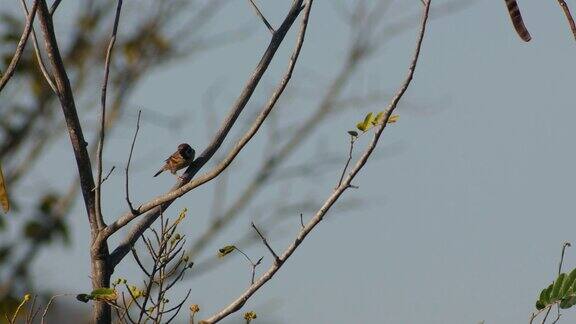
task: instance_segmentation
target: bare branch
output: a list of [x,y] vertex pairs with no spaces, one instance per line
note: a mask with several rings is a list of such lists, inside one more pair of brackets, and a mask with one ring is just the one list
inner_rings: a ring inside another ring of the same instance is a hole
[[216,152],[226,137],[231,128],[251,97],[262,76],[267,69],[270,63],[286,34],[296,19],[300,12],[303,0],[296,0],[293,4],[282,24],[273,36],[267,49],[236,102],[212,142],[183,174],[183,180],[179,181],[170,192],[155,199],[139,207],[136,215],[129,213],[124,214],[115,222],[105,229],[102,237],[108,237],[135,218],[139,214],[150,211],[141,222],[132,229],[127,237],[114,251],[111,257],[113,264],[117,264],[129,251],[129,247],[155,220],[159,215],[160,210],[167,208],[172,201],[198,186],[209,181],[221,173],[234,159],[256,133],[273,108],[289,82],[303,42],[304,36],[303,31],[299,34],[296,47],[291,57],[287,71],[275,92],[250,129],[243,136],[224,160],[210,172],[196,180],[190,181],[195,174],[201,169]]
[[0,79],[0,93],[2,90],[13,75],[22,55],[29,36],[33,26],[33,22],[37,11],[40,0],[35,0],[33,4],[30,12],[27,17],[25,27],[20,39],[17,45],[16,50],[7,69]]
[[261,19],[268,29],[273,36],[275,32],[275,30],[274,29],[267,20],[261,12],[255,3],[254,0],[249,0],[249,1],[251,4],[256,13]]
[[573,35],[576,39],[576,25],[570,11],[568,6],[564,0],[558,0],[558,2],[562,9],[567,19]]
[[95,193],[95,210],[98,229],[102,229],[106,226],[103,217],[101,209],[101,188],[103,148],[104,146],[106,124],[106,100],[110,66],[114,45],[116,41],[117,32],[119,21],[123,0],[118,0],[114,23],[109,42],[106,54],[104,70],[104,78],[101,90],[101,105],[100,128],[99,139],[97,153],[97,179],[96,181],[97,185]]
[[344,178],[346,171],[348,168],[349,164],[352,159],[352,155],[356,136],[352,134],[350,134],[350,147],[347,161],[346,162],[344,169],[343,168],[342,173],[336,188],[340,186]]
[[516,29],[517,33],[523,41],[527,42],[531,40],[531,37],[525,25],[520,11],[516,0],[505,0],[506,5],[512,22],[515,29]]
[[57,294],[59,295],[55,295],[50,298],[45,308],[41,318],[41,324],[44,324],[45,319],[47,315],[49,308],[53,302],[57,297],[65,296],[69,296],[69,294]]
[[92,174],[90,158],[86,149],[87,144],[84,138],[81,126],[79,120],[71,87],[56,40],[52,21],[44,0],[38,0],[39,19],[45,41],[46,50],[54,71],[54,75],[58,92],[58,95],[67,125],[70,138],[74,152],[79,173],[81,186],[85,204],[92,230],[96,230],[96,221],[94,211],[94,197],[92,193],[94,186],[94,180]]
[[269,244],[266,239],[258,229],[254,223],[253,221],[251,224],[251,225],[260,237],[262,240],[264,244],[272,255],[274,257],[275,263],[277,263],[281,262],[280,258],[278,256]]
[[431,0],[429,0],[424,7],[423,12],[421,26],[414,55],[408,71],[408,75],[397,93],[385,111],[384,122],[377,129],[371,142],[343,182],[339,187],[335,189],[315,215],[300,232],[295,240],[284,252],[280,258],[283,263],[275,263],[252,285],[234,301],[223,309],[202,322],[206,324],[214,323],[218,322],[233,313],[239,310],[256,291],[260,289],[266,282],[270,280],[297,248],[316,225],[318,225],[329,210],[349,186],[351,182],[365,164],[377,145],[380,137],[386,127],[387,121],[408,88],[412,80],[419,56],[422,43],[424,37],[427,24]]
[[52,17],[60,4],[62,0],[55,0],[50,8],[49,12]]
[[133,152],[133,151],[138,133],[140,126],[141,110],[139,110],[138,113],[136,128],[133,138],[127,163],[125,170],[125,188],[126,196],[125,198],[130,209],[131,213],[135,213],[135,211],[131,202],[129,192],[129,169]]
[[97,186],[92,190],[94,191],[106,181],[115,169],[115,166],[112,166],[112,167],[103,179],[100,181],[99,186]]
[[[57,93],[56,87],[52,79],[52,78],[48,72],[46,67],[43,61],[39,48],[37,37],[33,25],[32,28],[32,37],[34,49],[37,61],[41,71],[45,79],[54,93]],[[25,0],[21,0],[21,3],[24,11],[28,16],[29,12]]]

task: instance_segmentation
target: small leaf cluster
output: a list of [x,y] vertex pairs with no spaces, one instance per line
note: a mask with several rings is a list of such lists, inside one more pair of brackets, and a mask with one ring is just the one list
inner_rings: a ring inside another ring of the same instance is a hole
[[76,299],[85,303],[91,300],[100,301],[111,302],[115,302],[118,296],[117,292],[116,292],[115,288],[98,288],[93,290],[90,294],[80,294],[76,296]]
[[220,249],[219,250],[218,255],[221,259],[222,258],[231,253],[235,250],[236,250],[236,247],[233,245],[229,245],[224,247]]
[[[370,129],[375,126],[382,125],[386,119],[386,115],[384,111],[376,113],[371,112],[366,115],[364,119],[356,124],[356,128],[362,132],[366,132]],[[387,118],[387,123],[394,123],[398,121],[399,115],[392,115]],[[349,131],[349,134],[353,136],[357,136],[357,133],[354,131]]]
[[567,309],[575,305],[576,305],[576,268],[568,274],[562,272],[555,281],[546,288],[542,290],[535,305],[537,310],[541,310],[558,302],[561,309]]
[[257,314],[253,311],[249,311],[244,314],[244,319],[245,319],[247,323],[249,323],[253,320],[257,318]]

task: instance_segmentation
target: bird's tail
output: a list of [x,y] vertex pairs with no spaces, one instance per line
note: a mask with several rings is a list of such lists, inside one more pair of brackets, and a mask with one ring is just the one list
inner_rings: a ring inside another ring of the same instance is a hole
[[165,171],[164,168],[162,168],[152,177],[156,177],[164,171]]

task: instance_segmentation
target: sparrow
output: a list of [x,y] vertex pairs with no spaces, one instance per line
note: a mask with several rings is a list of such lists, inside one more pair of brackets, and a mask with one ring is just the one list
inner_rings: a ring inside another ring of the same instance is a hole
[[172,174],[176,174],[177,171],[182,169],[188,166],[193,162],[195,155],[195,150],[190,147],[187,143],[179,144],[177,151],[172,154],[169,158],[165,160],[165,165],[153,176],[155,177],[164,171],[169,170]]

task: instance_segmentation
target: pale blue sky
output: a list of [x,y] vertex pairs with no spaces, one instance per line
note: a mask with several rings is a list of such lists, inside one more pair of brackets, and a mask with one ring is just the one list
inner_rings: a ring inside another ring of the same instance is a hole
[[[345,198],[364,200],[366,206],[329,215],[275,277],[249,301],[243,310],[256,310],[259,323],[478,323],[526,323],[540,289],[554,278],[562,241],[575,241],[574,195],[576,184],[573,123],[576,118],[573,87],[575,44],[563,15],[555,1],[519,1],[533,40],[525,44],[517,37],[507,15],[504,2],[482,0],[461,12],[430,22],[416,76],[399,110],[400,121],[387,129],[378,150],[384,157],[370,162],[355,182],[361,189],[347,192]],[[180,61],[149,74],[133,95],[123,128],[112,133],[105,152],[107,163],[122,170],[138,106],[168,115],[182,113],[187,124],[177,132],[145,123],[136,146],[135,159],[150,159],[134,170],[133,195],[139,202],[163,192],[172,184],[171,176],[150,177],[177,144],[186,141],[201,150],[208,141],[202,97],[210,85],[221,81],[224,92],[217,102],[216,116],[222,118],[266,46],[270,34],[258,22],[246,1],[235,1],[219,17],[217,31],[254,21],[255,32],[251,37],[187,61]],[[338,70],[348,39],[345,28],[329,1],[315,1],[307,38],[291,84],[301,87],[322,86]],[[44,251],[35,266],[37,279],[56,292],[89,292],[88,228],[82,205],[78,204],[72,216],[74,247],[55,247]],[[191,303],[201,304],[201,318],[226,305],[247,286],[250,268],[240,256],[234,256],[215,272],[182,282],[180,293],[191,287]],[[417,31],[412,29],[391,41],[359,71],[349,94],[373,88],[377,85],[393,93],[405,74]],[[318,129],[290,163],[314,158],[319,144],[346,157],[347,131],[368,109],[336,115]],[[170,210],[174,215],[185,206],[191,211],[182,231],[192,238],[207,226],[213,182],[179,200]],[[228,198],[243,189],[260,158],[266,135],[262,131],[231,167]],[[310,181],[294,181],[288,201],[312,196],[319,205],[330,192],[340,173],[337,168]],[[69,142],[65,139],[46,158],[45,164],[56,165],[54,174],[43,174],[41,178],[57,187],[69,184],[64,170],[74,167]],[[256,110],[284,68],[294,36],[291,32],[244,117]],[[109,220],[125,210],[122,172],[116,172],[105,185],[105,210]],[[219,248],[250,232],[249,224],[257,215],[244,213],[198,260],[213,255]],[[314,108],[314,98],[280,104],[280,121],[296,121]],[[268,237],[278,251],[287,245],[299,229],[298,209],[282,225],[283,233]],[[276,26],[290,1],[260,1],[262,9]],[[402,0],[393,6],[387,19],[393,21],[409,12],[417,13],[421,2]],[[278,198],[285,186],[277,185],[258,197],[254,207]],[[265,266],[271,261],[261,244],[244,248],[251,256],[265,255]],[[118,268],[118,276],[134,277],[134,267],[124,264]],[[567,250],[566,269],[576,266],[576,251]],[[569,309],[562,320],[567,323],[576,317]],[[240,312],[226,323],[239,322]],[[95,122],[95,118],[84,118],[84,123]]]

